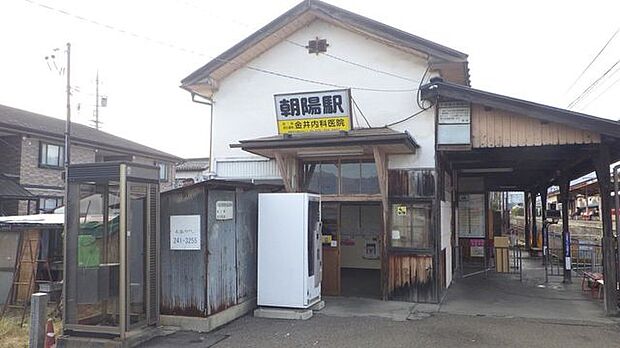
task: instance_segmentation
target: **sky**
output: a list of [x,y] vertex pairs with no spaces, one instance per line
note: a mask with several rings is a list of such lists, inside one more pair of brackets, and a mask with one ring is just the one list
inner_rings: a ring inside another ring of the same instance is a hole
[[[209,107],[191,102],[189,93],[179,88],[181,79],[297,4],[297,0],[227,1],[198,0],[1,0],[0,8],[0,104],[60,118],[65,118],[65,76],[57,72],[66,65],[65,44],[71,42],[72,121],[91,125],[95,101],[95,75],[99,72],[101,94],[108,97],[108,105],[99,112],[102,130],[181,157],[206,157],[209,153]],[[330,0],[329,3],[469,54],[472,87],[537,102],[565,108],[591,84],[603,76],[587,96],[571,109],[614,120],[620,119],[620,109],[616,106],[620,91],[620,33],[613,39],[594,63],[579,77],[586,67],[620,27],[620,1],[507,1],[407,1],[385,0],[379,1]],[[55,59],[49,66],[44,57],[53,55]]]

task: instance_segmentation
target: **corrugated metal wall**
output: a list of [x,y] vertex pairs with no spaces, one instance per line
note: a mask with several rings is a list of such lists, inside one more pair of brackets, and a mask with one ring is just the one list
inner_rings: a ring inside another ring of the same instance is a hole
[[207,232],[208,238],[207,247],[208,247],[207,270],[207,293],[208,315],[214,314],[235,304],[237,299],[236,262],[237,255],[236,250],[236,219],[224,220],[216,220],[216,202],[221,201],[230,201],[235,202],[235,191],[208,190],[208,228]]
[[[229,187],[224,189],[211,187],[207,184],[199,184],[190,187],[167,192],[161,195],[161,226],[162,314],[206,317],[255,297],[256,293],[256,254],[258,190]],[[201,215],[201,251],[184,250],[170,251],[170,219],[171,215]],[[216,205],[218,201],[232,201],[234,205],[233,219],[223,220],[216,219]]]
[[[237,281],[237,294],[239,302],[255,297],[257,288],[257,229],[258,207],[258,191],[237,191],[237,208],[236,212],[237,226],[237,270],[238,274]],[[247,257],[251,255],[254,257]]]
[[[205,190],[203,186],[196,186],[185,189],[172,191],[161,195],[160,211],[161,223],[161,295],[161,314],[199,316],[206,316],[206,261],[207,239],[206,226],[207,222]],[[170,219],[171,215],[201,215],[201,250],[170,250]]]

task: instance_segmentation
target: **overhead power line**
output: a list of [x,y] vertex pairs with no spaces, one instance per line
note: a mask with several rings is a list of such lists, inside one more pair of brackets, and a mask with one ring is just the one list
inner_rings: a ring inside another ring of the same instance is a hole
[[610,90],[619,82],[620,82],[620,78],[607,86],[604,90],[595,97],[589,101],[586,105],[584,105],[582,109],[586,109],[587,107],[593,103]]
[[614,70],[620,63],[620,58],[599,77],[595,80],[567,106],[569,109],[575,106],[583,100],[603,81],[607,78],[614,75],[619,69]]
[[143,40],[186,53],[224,62],[224,63],[237,65],[239,68],[243,68],[275,76],[316,84],[340,88],[349,88],[354,90],[358,90],[376,92],[398,93],[409,92],[414,92],[418,89],[405,89],[374,88],[366,87],[341,85],[328,82],[305,78],[291,75],[253,66],[248,64],[244,64],[230,60],[212,56],[193,50],[189,49],[164,41],[140,34],[114,26],[79,15],[33,0],[24,0],[24,1],[61,14],[113,31],[139,39]]
[[620,26],[611,36],[607,41],[605,44],[598,52],[585,68],[579,75],[567,90],[567,92],[571,90],[583,76],[586,72],[593,64],[613,40],[620,30]]
[[[318,52],[320,54],[335,60],[361,68],[367,70],[411,82],[417,83],[421,82],[419,80],[393,73],[367,65],[345,58],[325,52]],[[253,30],[254,27],[246,23],[234,19],[221,17],[215,14],[214,11],[209,11],[192,3],[185,1],[181,2],[186,5],[199,10],[214,18],[218,18],[226,22],[235,23]],[[292,45],[306,50],[307,46],[303,44],[282,36],[276,32],[272,34],[276,37]]]
[[359,113],[365,121],[368,127],[370,128],[372,127],[369,122],[368,120],[359,106],[353,97],[351,97],[351,100],[353,104],[358,111]]

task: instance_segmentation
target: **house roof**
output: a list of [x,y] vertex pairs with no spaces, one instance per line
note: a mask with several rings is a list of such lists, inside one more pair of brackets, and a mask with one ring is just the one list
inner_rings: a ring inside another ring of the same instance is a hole
[[10,178],[0,174],[0,199],[33,199],[36,197]]
[[555,107],[484,91],[465,86],[443,81],[433,81],[421,87],[421,99],[433,100],[439,97],[460,100],[483,105],[517,113],[544,121],[562,124],[575,128],[591,131],[617,138],[620,138],[620,122]]
[[0,217],[0,230],[16,228],[31,228],[35,227],[44,228],[61,228],[64,224],[64,214],[38,214],[34,215],[28,215],[12,216]]
[[[181,158],[117,136],[77,123],[72,123],[71,133],[72,141],[83,144],[119,152],[145,156],[172,162],[180,162]],[[59,119],[3,105],[0,105],[0,129],[18,132],[24,134],[32,134],[47,137],[63,139],[65,130],[66,121]]]
[[209,158],[190,158],[185,160],[176,166],[176,172],[201,171],[209,169]]
[[[219,69],[228,65],[233,65],[231,71],[238,69],[255,57],[280,41],[301,27],[285,28],[293,23],[297,22],[304,26],[316,18],[320,18],[351,29],[365,33],[371,37],[390,44],[400,49],[409,50],[424,53],[436,59],[437,63],[446,62],[454,62],[463,63],[465,78],[468,82],[469,78],[467,66],[467,54],[425,39],[363,16],[354,13],[318,0],[305,0],[268,24],[192,73],[181,81],[181,87],[192,91],[192,86],[202,84],[213,84],[213,73]],[[267,41],[268,37],[276,36],[277,40]],[[242,54],[252,51],[252,54],[242,58]],[[234,64],[230,63],[234,60]]]
[[[385,146],[389,153],[415,153],[419,146],[408,132],[400,132],[387,127],[376,127],[374,128],[363,128],[353,129],[347,132],[332,132],[286,135],[280,135],[247,140],[242,140],[237,144],[231,144],[230,147],[235,148],[240,148],[246,151],[267,157],[273,157],[272,150],[302,152],[309,150],[330,151],[335,156],[345,152],[347,148],[355,147],[364,150],[370,146]],[[299,152],[297,156],[303,156]]]

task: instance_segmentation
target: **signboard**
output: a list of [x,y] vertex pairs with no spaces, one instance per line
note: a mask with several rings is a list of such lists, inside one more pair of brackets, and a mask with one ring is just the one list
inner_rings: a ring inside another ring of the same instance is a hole
[[458,233],[460,238],[485,238],[485,202],[483,194],[459,194],[458,219]]
[[278,133],[283,134],[306,133],[310,132],[347,131],[351,130],[351,119],[352,115],[351,106],[350,89],[339,90],[310,92],[274,95],[276,115],[278,126]]
[[484,257],[484,239],[474,239],[470,240],[470,256],[473,257]]
[[471,143],[471,107],[469,103],[465,102],[440,102],[438,106],[438,116],[437,143],[440,145],[466,145]]
[[465,102],[440,102],[438,108],[438,120],[439,124],[469,124],[471,115],[470,107],[469,103]]
[[201,250],[200,215],[174,215],[170,217],[170,250]]
[[405,205],[400,205],[398,206],[397,207],[397,216],[406,216],[407,214],[407,206]]
[[229,220],[233,219],[234,211],[234,205],[232,201],[216,201],[216,220]]

